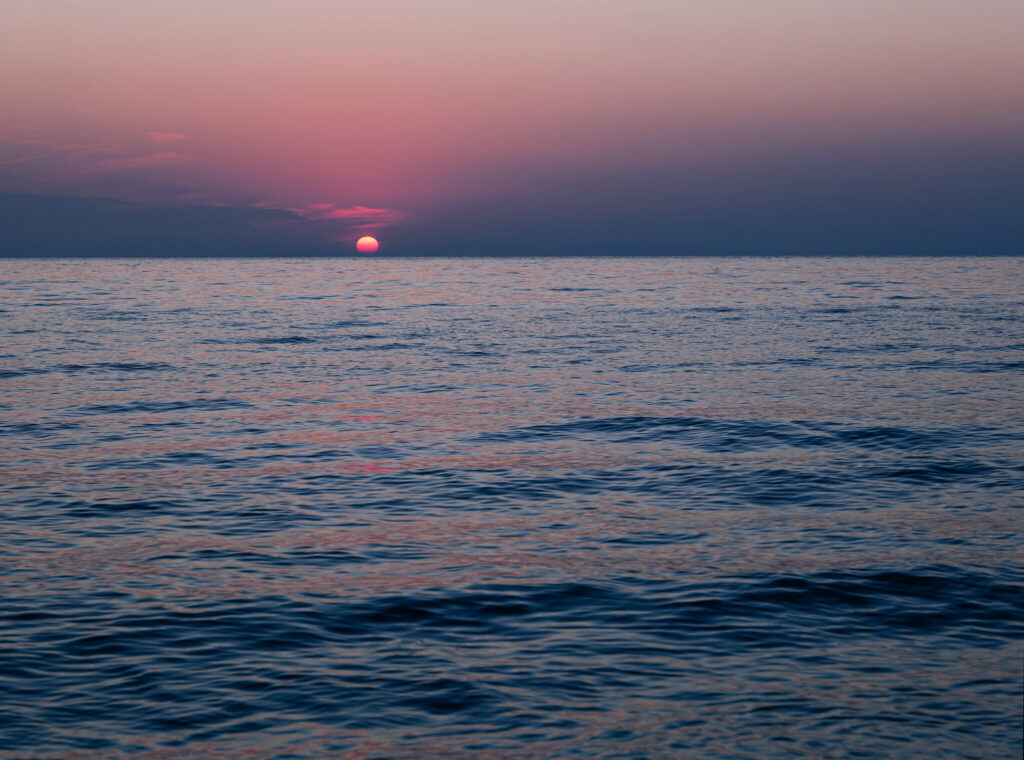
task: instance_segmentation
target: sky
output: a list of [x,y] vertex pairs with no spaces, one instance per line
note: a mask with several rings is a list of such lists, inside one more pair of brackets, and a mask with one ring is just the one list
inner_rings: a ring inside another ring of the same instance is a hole
[[380,255],[799,254],[1019,254],[1024,246],[1024,2],[1011,0],[524,0],[513,3],[479,0],[177,0],[0,0],[0,255],[348,255],[364,233],[381,239]]

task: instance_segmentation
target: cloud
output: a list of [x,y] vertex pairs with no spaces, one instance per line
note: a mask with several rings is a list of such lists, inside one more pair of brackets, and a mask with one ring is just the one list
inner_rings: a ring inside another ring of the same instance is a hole
[[130,169],[144,168],[189,162],[196,160],[195,156],[168,151],[153,154],[134,156],[127,156],[120,158],[96,162],[89,167],[90,171],[99,172],[118,171]]
[[163,197],[180,193],[182,186],[190,184],[182,181],[181,175],[167,174],[173,166],[198,162],[198,157],[180,151],[164,150],[155,151],[150,147],[139,150],[137,144],[121,148],[107,144],[65,139],[56,136],[33,134],[13,134],[8,132],[0,137],[0,190],[35,193],[58,193],[72,195],[111,195]]
[[0,193],[0,256],[249,256],[272,255],[335,255],[342,251],[331,231],[322,229],[315,223],[287,210],[201,204],[181,205],[130,202],[119,199]]
[[41,158],[47,158],[58,154],[51,152],[43,155],[27,155],[4,158],[0,158],[0,167],[7,166],[12,166],[37,161]]
[[327,217],[334,219],[346,219],[362,221],[374,220],[379,221],[391,218],[397,213],[392,210],[358,206],[350,208],[334,209],[328,212]]
[[291,210],[308,218],[317,219],[341,219],[355,221],[376,221],[381,222],[397,220],[402,215],[397,211],[393,209],[368,207],[359,205],[351,207],[340,207],[336,204],[330,203],[318,203]]
[[4,133],[0,138],[0,165],[5,166],[20,164],[42,163],[58,158],[70,171],[84,162],[99,160],[117,155],[121,152],[108,146],[62,140],[20,136]]
[[406,216],[397,210],[393,209],[362,206],[342,207],[332,203],[319,203],[300,208],[290,209],[306,218],[320,222],[333,221],[344,223],[349,230],[356,231],[378,230],[390,224],[403,220]]

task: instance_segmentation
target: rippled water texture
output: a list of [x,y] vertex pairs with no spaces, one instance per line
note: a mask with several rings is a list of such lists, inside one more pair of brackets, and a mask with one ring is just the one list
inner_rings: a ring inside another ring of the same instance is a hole
[[0,445],[0,591],[0,754],[6,758],[854,758],[1018,758],[1021,710],[1024,259],[737,259],[0,261]]

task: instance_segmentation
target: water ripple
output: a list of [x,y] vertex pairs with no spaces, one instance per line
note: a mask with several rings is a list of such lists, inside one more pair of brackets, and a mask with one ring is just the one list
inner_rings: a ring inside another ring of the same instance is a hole
[[594,260],[378,260],[2,261],[4,355],[0,356],[0,581],[0,757],[22,760],[401,758],[989,758],[1021,755],[1019,642],[1024,634],[1022,386],[1024,266],[1017,259],[636,259]]

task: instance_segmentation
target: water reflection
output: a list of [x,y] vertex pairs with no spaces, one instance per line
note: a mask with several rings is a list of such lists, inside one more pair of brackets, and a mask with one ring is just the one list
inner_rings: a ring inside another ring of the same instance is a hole
[[10,655],[0,686],[11,698],[8,747],[40,757],[648,757],[800,755],[1005,756],[1019,746],[1019,678],[1013,653],[1020,633],[1020,440],[1022,313],[1023,264],[1015,259],[798,259],[2,261],[4,352],[0,358],[4,580],[0,644]]

